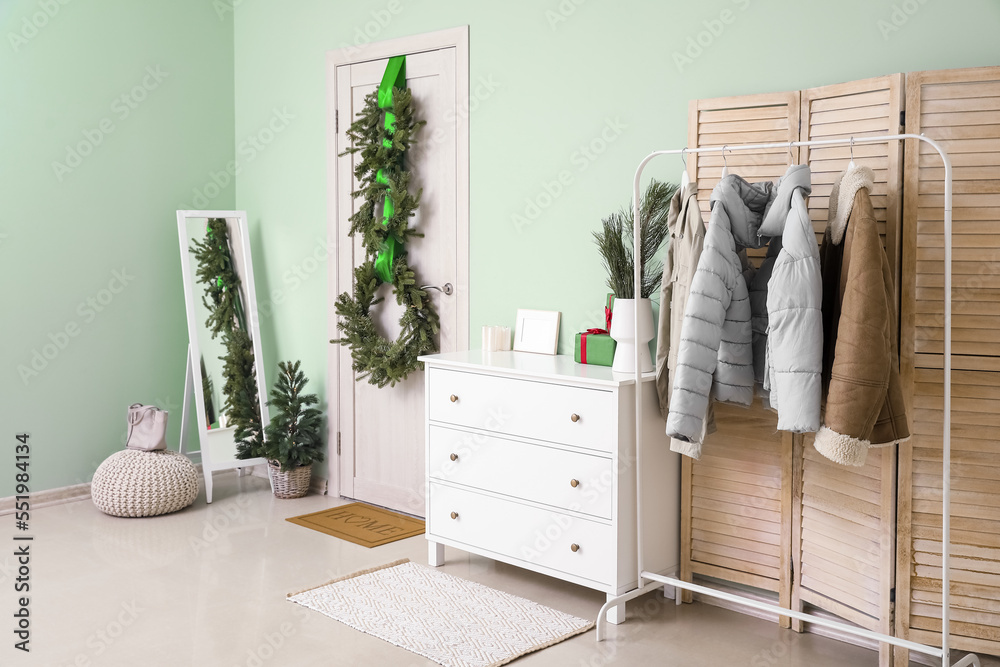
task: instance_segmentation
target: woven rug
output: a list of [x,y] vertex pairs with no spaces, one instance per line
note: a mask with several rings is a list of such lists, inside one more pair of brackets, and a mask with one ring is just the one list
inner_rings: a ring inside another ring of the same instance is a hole
[[355,502],[304,515],[288,518],[287,521],[370,548],[418,535],[423,535],[425,531],[425,522],[388,510],[372,506],[359,502]]
[[525,599],[447,574],[436,569],[403,560],[353,574],[318,587],[288,596],[288,600],[322,613],[351,627],[389,642],[447,667],[492,667],[506,664],[525,654],[542,649],[589,630],[595,623],[575,617]]

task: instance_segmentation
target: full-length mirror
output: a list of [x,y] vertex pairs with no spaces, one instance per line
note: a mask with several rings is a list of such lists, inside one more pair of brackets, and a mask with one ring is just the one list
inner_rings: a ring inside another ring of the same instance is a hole
[[[204,472],[207,502],[212,502],[212,473],[219,470],[249,467],[266,462],[259,452],[268,418],[264,397],[266,393],[246,211],[212,211],[178,210],[177,217],[189,337],[189,346],[182,423],[181,452],[193,456],[200,456]],[[192,398],[197,412],[199,451],[191,452],[187,431],[187,414]]]

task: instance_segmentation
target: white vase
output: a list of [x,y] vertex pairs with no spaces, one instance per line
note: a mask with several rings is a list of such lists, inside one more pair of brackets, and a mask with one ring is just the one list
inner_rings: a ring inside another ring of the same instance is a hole
[[639,346],[639,362],[642,373],[654,370],[648,343],[652,340],[654,333],[651,299],[647,298],[639,300],[639,332],[635,332],[635,317],[636,299],[614,299],[614,312],[610,332],[611,337],[617,342],[612,368],[614,372],[635,372],[635,347]]

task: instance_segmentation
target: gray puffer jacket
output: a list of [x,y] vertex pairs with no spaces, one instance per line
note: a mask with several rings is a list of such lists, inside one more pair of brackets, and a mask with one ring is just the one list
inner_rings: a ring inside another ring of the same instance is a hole
[[[743,405],[752,404],[755,376],[770,395],[771,406],[779,411],[779,429],[799,432],[816,431],[819,427],[822,354],[821,282],[818,249],[803,198],[810,193],[809,166],[793,165],[778,183],[750,183],[735,175],[727,175],[715,188],[711,196],[712,213],[705,243],[686,307],[666,430],[668,436],[699,444],[703,423],[710,399]],[[770,244],[769,253],[760,271],[754,272],[746,259],[745,250]]]
[[761,247],[764,242],[756,232],[771,201],[772,182],[751,184],[737,175],[728,175],[715,186],[710,199],[711,215],[702,253],[692,282],[682,325],[666,432],[671,438],[700,444],[703,432],[702,426],[709,404],[710,396],[716,400],[748,406],[752,403],[754,388],[753,357],[751,347],[751,313],[747,280],[752,273],[744,249]]
[[811,193],[810,172],[808,165],[792,165],[776,185],[773,200],[758,231],[764,237],[771,237],[765,259],[750,285],[751,302],[756,322],[760,319],[757,295],[764,293],[766,306],[762,315],[766,324],[763,335],[755,335],[754,358],[755,377],[770,405],[778,414],[778,429],[798,433],[818,431],[820,424],[822,381],[823,331],[822,308],[822,279],[818,245],[804,197]]

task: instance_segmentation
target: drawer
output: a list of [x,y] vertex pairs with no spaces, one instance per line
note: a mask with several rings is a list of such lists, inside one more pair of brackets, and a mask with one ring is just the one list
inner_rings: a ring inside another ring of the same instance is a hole
[[611,518],[613,481],[613,461],[608,458],[505,439],[501,437],[456,430],[436,425],[430,425],[428,450],[428,475],[432,478],[476,488],[609,519]]
[[608,391],[486,375],[431,367],[427,400],[428,414],[431,421],[493,431],[608,452],[612,451],[617,420],[613,392]]
[[430,482],[430,505],[427,510],[427,530],[429,538],[439,537],[522,561],[529,566],[536,565],[587,579],[606,586],[613,583],[616,573],[615,559],[616,543],[612,526],[537,508],[433,482]]

